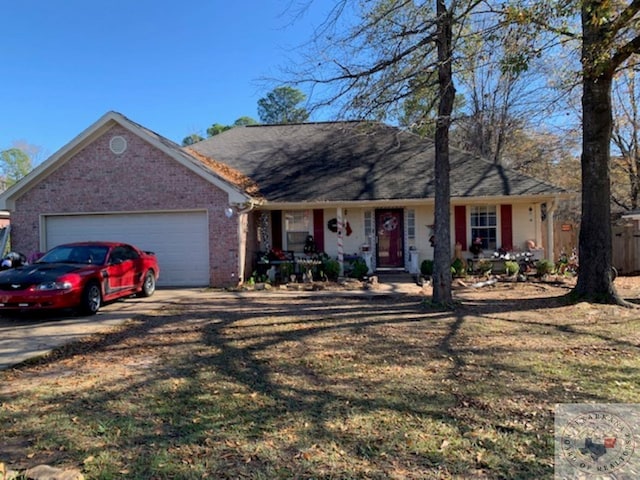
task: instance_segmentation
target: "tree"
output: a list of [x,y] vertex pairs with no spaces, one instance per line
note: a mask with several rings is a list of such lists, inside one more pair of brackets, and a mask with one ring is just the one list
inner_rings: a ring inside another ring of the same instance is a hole
[[182,146],[189,146],[204,140],[204,138],[197,134],[194,133],[184,138],[182,142]]
[[[323,27],[316,32],[317,51],[309,53],[309,68],[298,73],[296,84],[307,83],[320,92],[313,102],[314,108],[333,108],[341,103],[340,114],[350,117],[383,120],[400,120],[418,127],[415,131],[435,132],[435,172],[425,172],[425,181],[433,175],[436,183],[435,212],[435,239],[433,295],[434,304],[451,305],[451,256],[449,158],[449,131],[455,96],[453,80],[453,55],[461,28],[461,22],[478,3],[474,0],[436,0],[435,4],[402,0],[382,0],[360,3],[362,9],[355,8],[358,19],[344,33],[336,34],[341,29],[335,28],[342,13],[355,3],[338,1]],[[425,96],[422,100],[416,96],[416,92],[436,92],[431,101]],[[437,104],[435,131],[426,127],[433,119],[433,107]],[[410,99],[414,104],[404,103]]]
[[613,91],[613,106],[614,110],[613,123],[612,143],[617,152],[611,160],[612,190],[612,202],[626,211],[638,210],[640,203],[640,99],[636,81],[637,65],[627,65],[614,80]]
[[30,172],[32,168],[30,157],[20,149],[16,148],[11,148],[0,152],[0,159],[2,160],[1,169],[3,178],[5,183],[5,187],[9,187]]
[[[257,124],[257,121],[251,117],[247,116],[242,116],[235,120],[234,125],[224,125],[219,123],[215,123],[210,126],[207,130],[207,136],[210,137],[214,136],[230,129],[237,126],[244,126]],[[189,146],[201,141],[205,139],[198,134],[194,133],[183,139],[182,146]]]
[[434,174],[436,183],[435,204],[435,241],[434,256],[433,301],[440,304],[450,304],[452,300],[451,291],[451,269],[450,264],[451,258],[450,235],[450,182],[449,139],[450,126],[455,97],[455,88],[453,82],[452,64],[453,60],[453,35],[452,31],[454,20],[453,11],[448,8],[444,0],[437,0],[436,41],[437,45],[439,100],[435,137],[435,170]]
[[597,0],[584,0],[581,5],[582,49],[581,57],[583,89],[582,100],[583,133],[581,162],[582,178],[582,211],[579,244],[580,271],[574,293],[577,297],[593,301],[622,303],[614,288],[611,271],[612,263],[612,241],[609,168],[612,131],[612,103],[611,96],[614,74],[631,56],[640,52],[640,39],[636,26],[640,2],[634,0],[628,3],[620,2],[604,2]]
[[307,121],[309,117],[309,113],[305,108],[297,106],[306,100],[306,95],[299,90],[288,86],[284,86],[276,88],[258,101],[258,114],[262,122],[266,124],[275,124],[298,123]]
[[527,37],[518,35],[507,26],[496,30],[497,20],[494,15],[480,15],[472,21],[462,45],[464,65],[458,66],[459,82],[465,97],[460,109],[461,117],[455,124],[456,146],[501,165],[518,133],[532,126],[536,118],[542,118],[553,103],[538,61],[534,58],[523,63],[522,52],[526,52]]
[[207,136],[210,137],[214,136],[232,128],[232,126],[219,124],[220,123],[215,123],[210,126],[207,130]]
[[221,133],[237,126],[244,126],[257,124],[256,120],[251,117],[247,116],[243,116],[235,120],[234,125],[225,125],[218,123],[213,124],[207,129],[207,133],[208,137],[211,137]]
[[254,119],[252,117],[246,116],[242,116],[235,121],[233,125],[236,126],[243,126],[256,125],[258,122]]
[[45,159],[47,155],[40,146],[28,143],[26,140],[17,140],[12,143],[12,148],[19,149],[30,158],[31,168],[34,167],[40,163]]
[[[555,37],[579,42],[580,60],[579,74],[582,88],[581,103],[582,129],[581,178],[581,224],[579,240],[579,254],[580,266],[577,284],[572,293],[576,299],[612,303],[624,303],[618,296],[613,285],[612,270],[611,187],[610,166],[612,131],[612,87],[614,76],[628,59],[640,52],[640,38],[637,26],[640,4],[637,0],[612,2],[597,0],[584,0],[580,2],[514,2],[505,9],[507,19],[530,31],[543,31]],[[569,29],[577,14],[581,33]]]

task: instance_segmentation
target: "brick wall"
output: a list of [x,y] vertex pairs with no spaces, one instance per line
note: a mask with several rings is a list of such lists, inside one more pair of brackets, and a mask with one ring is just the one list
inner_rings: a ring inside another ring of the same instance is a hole
[[[40,229],[40,214],[172,211],[191,209],[205,209],[208,213],[209,228],[210,282],[212,286],[228,286],[238,275],[237,214],[228,219],[224,214],[224,209],[227,205],[227,194],[140,138],[119,126],[115,126],[100,137],[74,155],[63,165],[16,200],[15,210],[12,214],[12,249],[28,254],[39,249]],[[128,145],[124,154],[118,155],[111,152],[108,141],[115,135],[120,135],[126,139]]]

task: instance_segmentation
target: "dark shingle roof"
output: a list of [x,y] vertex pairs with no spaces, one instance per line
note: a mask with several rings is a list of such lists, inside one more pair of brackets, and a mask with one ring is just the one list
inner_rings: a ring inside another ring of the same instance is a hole
[[[361,201],[433,198],[435,194],[434,169],[434,143],[415,135],[384,124],[368,122],[329,122],[321,123],[246,126],[233,128],[189,147],[204,155],[235,168],[256,182],[262,195],[270,202],[302,202]],[[451,197],[520,195],[552,195],[565,192],[559,188],[460,151],[452,150],[450,155],[451,173]]]

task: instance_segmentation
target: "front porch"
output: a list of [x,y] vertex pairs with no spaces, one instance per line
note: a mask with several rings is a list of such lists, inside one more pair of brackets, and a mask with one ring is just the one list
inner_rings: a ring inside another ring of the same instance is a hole
[[[295,281],[314,280],[352,276],[356,265],[356,275],[369,276],[385,271],[407,272],[413,275],[420,274],[422,261],[433,259],[433,229],[434,217],[433,204],[415,202],[404,206],[387,206],[375,204],[358,206],[348,205],[330,208],[266,209],[248,212],[244,279],[268,278],[281,283]],[[465,260],[472,259],[475,253],[471,251],[472,241],[479,234],[484,235],[482,256],[489,257],[503,244],[511,252],[524,251],[528,243],[541,244],[543,219],[539,217],[542,207],[537,204],[514,204],[473,206],[453,205],[451,218],[452,254],[457,255],[454,247],[464,239],[464,245],[458,245]],[[544,251],[536,247],[540,258],[544,257]],[[553,217],[548,215],[547,222]]]

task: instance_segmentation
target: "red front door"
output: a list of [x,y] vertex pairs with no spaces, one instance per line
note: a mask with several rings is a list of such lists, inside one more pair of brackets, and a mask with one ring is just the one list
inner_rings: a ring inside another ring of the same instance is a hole
[[403,249],[403,209],[386,209],[384,210],[376,210],[376,225],[378,241],[377,244],[377,266],[380,268],[400,268],[404,267]]

